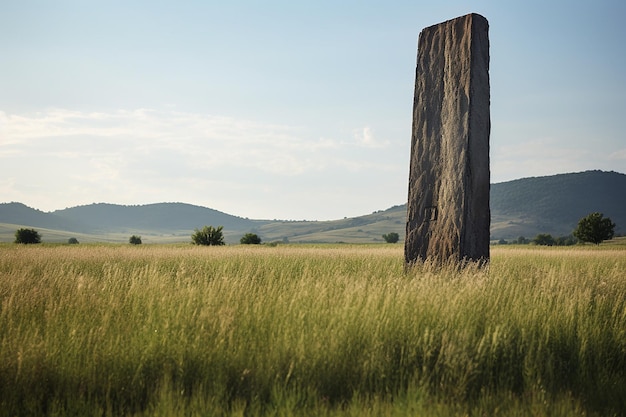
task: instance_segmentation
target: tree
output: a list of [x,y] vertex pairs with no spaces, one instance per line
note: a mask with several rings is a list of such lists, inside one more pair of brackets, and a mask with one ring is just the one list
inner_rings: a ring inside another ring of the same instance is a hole
[[240,239],[240,243],[243,244],[260,244],[261,242],[261,238],[257,235],[253,233],[247,233]]
[[41,243],[41,236],[36,230],[32,229],[20,228],[15,233],[15,239],[14,243],[27,244],[36,244]]
[[391,232],[391,233],[382,235],[383,239],[388,243],[397,243],[399,239],[399,234],[395,232]]
[[79,244],[79,242],[76,237],[72,237],[68,239],[68,244]]
[[129,239],[129,243],[135,245],[142,244],[142,241],[140,236],[132,235]]
[[573,235],[583,242],[590,242],[598,245],[603,241],[612,239],[614,235],[615,223],[613,223],[609,217],[605,218],[602,213],[594,212],[583,218],[578,223],[577,228],[573,231]]
[[571,246],[576,244],[577,240],[574,236],[570,235],[568,236],[563,236],[556,238],[556,245],[559,246]]
[[553,237],[549,234],[538,234],[533,240],[533,242],[537,245],[552,246],[556,243]]
[[216,229],[212,226],[204,226],[201,230],[195,229],[191,237],[194,244],[199,245],[211,245],[216,246],[225,245],[222,232],[224,226],[218,226]]

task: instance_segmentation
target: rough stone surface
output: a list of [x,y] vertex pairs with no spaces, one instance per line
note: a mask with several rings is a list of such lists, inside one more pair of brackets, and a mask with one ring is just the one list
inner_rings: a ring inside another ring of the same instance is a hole
[[405,251],[405,261],[408,266],[416,261],[431,259],[442,262],[472,260],[488,260],[490,219],[489,198],[490,176],[489,161],[490,110],[488,21],[478,14],[470,14],[423,29],[419,37],[414,102]]

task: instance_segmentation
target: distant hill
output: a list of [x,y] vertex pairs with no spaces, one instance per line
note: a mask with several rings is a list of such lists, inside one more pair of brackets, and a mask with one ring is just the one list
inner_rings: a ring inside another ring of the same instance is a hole
[[[223,226],[227,243],[236,243],[243,234],[249,232],[257,233],[265,241],[314,242],[371,242],[382,241],[382,233],[397,232],[403,240],[405,232],[406,203],[367,215],[331,221],[277,221],[245,219],[208,208],[181,203],[162,203],[133,206],[126,206],[102,203],[69,208],[48,213],[31,208],[19,203],[2,203],[0,207],[0,241],[12,241],[16,228],[25,226],[47,230],[42,234],[44,241],[65,241],[68,237],[79,236],[79,240],[126,241],[131,234],[140,234],[145,242],[162,242],[189,241],[192,230],[206,225]],[[540,233],[549,233],[556,237],[570,234],[580,218],[597,210],[617,223],[616,233],[626,234],[626,175],[614,172],[588,171],[583,172],[520,179],[491,185],[492,240],[514,239],[520,236],[531,238]]]
[[170,233],[183,230],[191,230],[207,225],[220,225],[229,230],[243,231],[265,222],[246,219],[221,212],[213,209],[182,203],[160,203],[144,205],[128,206],[100,203],[63,209],[51,213],[59,218],[79,222],[83,224],[92,225],[94,231],[104,231],[133,229],[138,230],[157,230],[164,233]]
[[64,241],[69,237],[80,235],[90,240],[127,240],[131,234],[146,235],[157,241],[175,241],[190,240],[190,236],[194,229],[207,225],[224,226],[225,237],[242,234],[269,221],[252,220],[234,216],[208,208],[182,203],[160,203],[144,205],[129,206],[101,203],[74,207],[47,213],[14,202],[0,204],[0,241],[12,240],[17,226],[25,226],[52,230],[54,236],[65,236],[60,231],[68,232],[65,237],[53,239]]
[[19,225],[34,227],[43,227],[53,229],[73,231],[88,231],[89,227],[80,223],[77,219],[64,218],[53,213],[47,213],[27,206],[21,203],[13,202],[11,203],[0,203],[0,223]]
[[578,173],[561,174],[549,176],[526,178],[492,185],[490,201],[492,216],[491,239],[512,238],[520,236],[533,237],[540,233],[549,233],[555,236],[564,236],[571,233],[581,218],[592,212],[601,212],[612,219],[617,224],[616,233],[626,233],[626,175],[616,172],[587,171]]
[[[491,240],[513,240],[521,236],[532,238],[541,233],[548,233],[556,237],[571,235],[581,218],[592,212],[601,212],[616,222],[616,234],[626,234],[626,175],[614,172],[588,171],[584,172],[527,178],[491,185],[490,196],[491,218]],[[259,232],[263,233],[276,239],[283,235],[290,241],[308,241],[331,242],[339,241],[356,242],[382,241],[382,233],[397,232],[403,241],[405,235],[406,203],[373,214],[350,219],[327,222],[302,222],[292,225],[288,223],[270,223],[259,228]]]

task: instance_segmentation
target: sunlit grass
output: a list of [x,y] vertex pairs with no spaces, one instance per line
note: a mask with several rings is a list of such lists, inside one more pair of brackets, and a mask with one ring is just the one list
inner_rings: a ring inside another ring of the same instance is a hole
[[617,247],[530,248],[526,247],[494,248],[489,268],[453,268],[426,264],[404,272],[401,245],[314,245],[203,247],[188,245],[80,245],[0,246],[0,415],[339,415],[623,415],[626,408],[626,251]]

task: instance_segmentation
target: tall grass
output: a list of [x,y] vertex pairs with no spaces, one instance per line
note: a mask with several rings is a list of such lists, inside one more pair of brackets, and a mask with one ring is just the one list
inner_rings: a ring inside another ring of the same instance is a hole
[[0,246],[0,415],[351,415],[622,415],[626,414],[626,250],[618,248],[533,249],[521,248],[493,248],[490,267],[459,269],[425,264],[404,273],[400,245],[243,246],[229,247],[97,245],[63,246],[30,246]]

